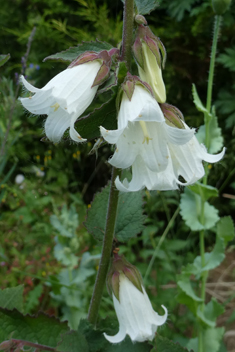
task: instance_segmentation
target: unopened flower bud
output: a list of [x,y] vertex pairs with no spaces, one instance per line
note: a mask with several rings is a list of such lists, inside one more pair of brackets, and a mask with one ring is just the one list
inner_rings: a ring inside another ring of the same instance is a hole
[[183,124],[184,119],[183,115],[179,109],[172,105],[164,103],[165,104],[160,104],[160,107],[164,115],[167,124],[173,127],[178,127],[176,128],[184,129],[185,128],[184,123]]
[[226,11],[229,7],[231,3],[231,0],[212,0],[212,6],[214,11],[216,15],[221,15],[226,12]]
[[139,65],[138,68],[140,79],[148,83],[152,89],[156,100],[160,103],[164,103],[166,100],[166,92],[165,87],[162,76],[162,72],[161,68],[158,63],[155,56],[146,43],[142,43],[143,56],[144,66],[143,70]]
[[143,15],[139,15],[139,14],[135,16],[135,22],[138,24],[142,24],[147,25],[147,22],[144,16]]

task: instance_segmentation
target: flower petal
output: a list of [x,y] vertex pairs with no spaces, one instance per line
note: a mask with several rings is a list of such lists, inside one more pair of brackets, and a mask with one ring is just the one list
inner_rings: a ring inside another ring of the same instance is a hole
[[161,316],[156,312],[154,312],[154,318],[153,323],[159,326],[163,325],[166,321],[167,320],[168,312],[165,306],[163,305],[160,306],[164,309],[165,313],[163,316]]
[[71,116],[61,108],[58,108],[55,112],[52,108],[46,120],[45,125],[45,131],[46,135],[49,139],[55,143],[59,142],[64,133],[66,129],[70,126]]
[[118,343],[122,341],[122,339],[123,341],[126,335],[126,332],[124,328],[125,327],[120,326],[120,330],[119,331],[116,335],[112,336],[108,335],[105,333],[104,334],[105,338],[111,343]]
[[76,114],[73,114],[71,117],[70,125],[70,129],[69,131],[71,139],[78,143],[87,141],[87,139],[82,138],[79,134],[75,129],[74,126],[75,121],[76,123],[77,118]]
[[195,129],[190,129],[185,123],[184,125],[188,127],[184,129],[168,126],[166,123],[165,126],[167,134],[167,139],[169,142],[170,143],[179,145],[183,145],[193,138],[193,137],[195,133]]
[[48,115],[50,110],[54,105],[56,110],[56,103],[59,105],[55,100],[55,99],[51,94],[51,90],[46,91],[40,90],[33,96],[28,98],[19,98],[22,104],[26,109],[32,113],[37,115],[46,114]]
[[22,76],[21,74],[20,79],[22,83],[28,91],[35,93],[39,91],[41,90],[35,87],[29,83],[27,81],[23,75]]
[[106,130],[104,127],[100,126],[100,132],[103,137],[108,143],[113,144],[117,143],[118,140],[122,133],[123,133],[124,129],[110,130]]

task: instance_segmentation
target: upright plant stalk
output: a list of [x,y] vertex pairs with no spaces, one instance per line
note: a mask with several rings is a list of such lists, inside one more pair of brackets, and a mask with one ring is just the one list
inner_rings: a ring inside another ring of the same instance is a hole
[[[212,92],[213,88],[213,81],[214,75],[215,61],[216,55],[217,45],[219,34],[220,27],[222,16],[216,15],[214,25],[213,40],[211,52],[211,56],[209,74],[208,80],[207,97],[206,107],[209,115],[210,111],[211,113]],[[209,146],[209,123],[210,119],[208,115],[205,117],[206,133],[205,140],[205,144],[208,149]]]
[[128,70],[130,70],[131,64],[131,60],[132,56],[131,49],[133,34],[134,4],[134,0],[125,0],[124,8],[123,25],[122,49],[121,57],[121,61],[126,61]]
[[[219,34],[220,27],[222,16],[215,16],[215,17],[212,47],[208,81],[207,100],[206,104],[207,112],[205,115],[205,143],[207,150],[210,146],[210,140],[209,140],[211,112],[212,98],[213,83],[215,63],[217,45]],[[200,309],[203,313],[205,305],[206,289],[206,283],[208,275],[208,271],[203,271],[201,277],[201,297],[202,301]],[[202,269],[205,265],[205,246],[204,233],[204,229],[200,231],[200,247],[201,263]],[[200,326],[198,337],[198,352],[204,352],[203,335],[203,330]],[[205,221],[204,217],[205,201],[201,195],[201,213],[200,220],[203,225]],[[207,176],[208,172],[206,169],[205,175],[203,180],[203,184],[207,185]]]
[[[120,174],[119,170],[113,167],[112,174],[109,198],[107,214],[106,221],[105,233],[104,235],[102,253],[98,271],[95,284],[91,301],[88,314],[88,321],[93,324],[95,324],[97,320],[99,308],[106,280],[110,259],[112,248],[116,222],[119,191],[116,189],[114,181],[115,181],[116,177]],[[130,70],[131,62],[131,50],[133,26],[134,6],[134,0],[125,0],[124,9],[123,32],[122,47],[122,51],[120,60],[127,63],[128,70]]]

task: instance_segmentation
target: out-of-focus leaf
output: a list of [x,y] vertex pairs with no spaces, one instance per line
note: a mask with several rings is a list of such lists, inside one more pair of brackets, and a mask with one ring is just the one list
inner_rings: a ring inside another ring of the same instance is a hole
[[10,58],[10,54],[6,54],[8,55],[0,55],[0,67],[4,65]]
[[188,189],[186,189],[184,194],[181,195],[180,207],[181,211],[180,212],[187,225],[193,231],[198,231],[204,229],[210,229],[216,224],[219,219],[218,210],[207,202],[205,202],[204,207],[204,224],[202,224],[200,220],[201,214],[201,200],[200,196],[194,193]]
[[225,245],[226,246],[228,242],[233,240],[234,238],[234,234],[235,234],[233,221],[231,217],[232,216],[221,217],[217,224],[217,236],[223,238]]
[[0,306],[1,308],[5,308],[11,310],[15,308],[20,311],[23,311],[23,290],[24,286],[23,285],[19,285],[19,286],[11,288],[7,288],[3,290],[0,290]]
[[235,70],[235,46],[233,46],[225,49],[225,53],[220,54],[217,59],[217,62],[221,63],[224,67],[229,69],[229,70],[234,72]]
[[71,62],[77,58],[80,55],[87,51],[92,51],[99,52],[103,50],[109,50],[113,47],[110,44],[96,40],[97,41],[85,42],[84,42],[76,47],[70,47],[70,48],[66,50],[49,56],[44,59],[43,61],[50,60],[66,62]]
[[213,197],[217,197],[218,195],[218,189],[214,187],[207,185],[205,185],[199,182],[196,182],[196,183],[188,187],[190,190],[199,195],[206,201],[210,198]]
[[143,15],[148,14],[152,11],[156,9],[159,5],[159,1],[157,0],[135,0],[135,4],[137,8],[138,14],[139,14]]
[[181,346],[179,343],[175,342],[172,341],[165,337],[163,337],[158,334],[157,335],[154,341],[154,343],[155,347],[150,351],[153,352],[193,352],[192,350],[190,351],[186,348]]

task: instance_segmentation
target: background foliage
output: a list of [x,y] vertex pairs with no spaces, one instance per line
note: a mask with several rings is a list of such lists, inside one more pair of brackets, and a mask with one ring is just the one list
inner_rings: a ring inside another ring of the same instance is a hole
[[[48,61],[42,62],[45,57],[83,42],[97,39],[115,45],[120,42],[122,33],[122,1],[68,0],[17,0],[12,7],[9,2],[2,2],[0,15],[1,31],[0,39],[1,55],[10,53],[11,58],[0,70],[0,136],[2,156],[0,166],[0,280],[2,289],[24,284],[23,301],[17,303],[16,308],[25,313],[35,313],[39,310],[68,321],[71,328],[76,329],[87,312],[100,254],[100,247],[83,225],[94,194],[105,186],[110,177],[110,169],[106,162],[112,151],[106,145],[96,154],[88,155],[93,143],[78,145],[65,141],[56,146],[43,139],[43,117],[28,116],[16,99],[18,94],[23,95],[19,86],[19,75],[23,70],[32,84],[41,87],[51,78],[66,67],[66,63]],[[193,262],[199,251],[199,239],[193,228],[187,226],[187,214],[184,222],[179,213],[160,248],[161,235],[178,207],[181,190],[173,192],[144,192],[145,227],[142,233],[130,240],[127,246],[121,246],[121,250],[133,264],[137,264],[144,277],[153,253],[155,258],[150,274],[145,280],[154,309],[161,313],[160,304],[166,305],[170,313],[169,321],[161,330],[161,334],[185,345],[189,339],[194,337],[197,326],[186,283],[177,276],[187,264]],[[162,40],[167,50],[167,68],[163,73],[167,91],[167,102],[177,106],[183,113],[188,126],[198,127],[203,124],[203,114],[197,111],[193,103],[191,88],[195,82],[201,101],[205,103],[212,32],[214,15],[209,1],[192,0],[188,1],[162,0],[159,7],[147,17],[150,27]],[[210,171],[209,184],[219,188],[218,197],[213,198],[212,205],[217,207],[220,216],[234,215],[234,201],[235,145],[234,141],[235,109],[234,97],[235,91],[235,52],[234,43],[235,7],[231,6],[230,11],[225,13],[218,48],[218,55],[213,96],[227,152],[220,164],[209,165]],[[228,248],[222,264],[211,272],[207,286],[207,298],[215,297],[225,311],[217,322],[217,331],[214,326],[207,330],[209,340],[213,340],[222,333],[221,326],[225,326],[226,333],[223,344],[214,346],[214,351],[231,351],[235,348],[234,337],[231,333],[234,329],[234,243],[228,235]],[[105,292],[100,313],[102,318],[115,316],[111,298]],[[206,236],[206,247],[210,251],[219,232],[219,224]],[[22,60],[30,34],[35,26],[36,29],[26,66]],[[15,177],[21,173],[25,180],[18,185]],[[197,274],[195,274],[193,289],[198,290]],[[228,225],[228,233],[233,231],[233,224]],[[5,146],[3,139],[9,129]],[[221,255],[218,245],[216,256]],[[196,197],[189,191],[188,196]],[[194,214],[193,208],[188,217]]]

